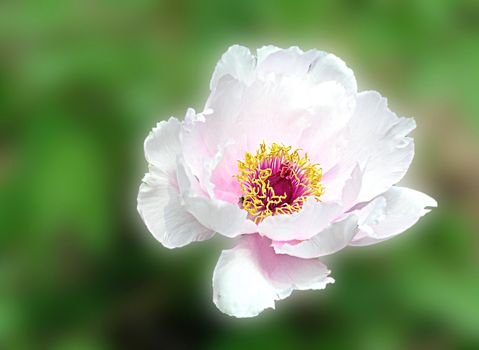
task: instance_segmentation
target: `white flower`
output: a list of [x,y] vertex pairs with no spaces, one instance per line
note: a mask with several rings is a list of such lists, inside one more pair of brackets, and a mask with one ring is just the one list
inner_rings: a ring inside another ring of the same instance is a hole
[[437,203],[429,196],[408,188],[395,186],[406,172],[414,156],[414,141],[408,135],[415,127],[414,119],[398,117],[388,109],[386,99],[373,91],[358,92],[353,71],[340,59],[332,54],[315,50],[303,52],[297,46],[286,49],[269,46],[258,49],[255,56],[245,47],[231,46],[217,65],[210,84],[211,93],[201,114],[189,108],[182,123],[174,118],[158,123],[145,140],[145,154],[149,167],[138,194],[138,209],[149,230],[165,247],[174,248],[210,238],[216,233],[239,240],[235,247],[222,252],[213,275],[213,301],[222,312],[238,317],[254,317],[266,308],[274,308],[275,301],[286,298],[293,290],[322,289],[334,281],[329,275],[330,271],[317,259],[347,247],[373,244],[391,238],[412,226]]

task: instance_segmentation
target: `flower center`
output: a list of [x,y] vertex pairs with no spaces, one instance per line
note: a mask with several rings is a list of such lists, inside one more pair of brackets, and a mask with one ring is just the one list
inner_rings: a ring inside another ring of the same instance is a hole
[[317,164],[311,164],[307,154],[301,156],[298,150],[291,151],[291,147],[288,147],[274,143],[267,147],[263,141],[255,155],[246,151],[244,161],[238,161],[239,175],[236,176],[244,195],[240,198],[239,205],[249,213],[251,219],[258,223],[266,217],[279,214],[289,214],[299,211],[308,197],[312,196],[318,198],[325,191],[320,182],[322,175],[322,171]]

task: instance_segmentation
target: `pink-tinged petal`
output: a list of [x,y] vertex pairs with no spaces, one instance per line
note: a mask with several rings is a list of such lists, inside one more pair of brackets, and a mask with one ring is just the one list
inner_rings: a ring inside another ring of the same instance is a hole
[[234,141],[233,126],[239,122],[239,113],[241,102],[241,97],[245,88],[243,84],[228,76],[222,79],[219,83],[218,89],[214,91],[210,97],[211,107],[208,102],[205,108],[206,112],[200,113],[201,118],[196,117],[192,117],[186,122],[181,134],[182,144],[182,152],[184,160],[206,191],[210,183],[211,167],[205,164],[212,164],[218,153],[218,148],[224,148]]
[[309,239],[328,226],[341,212],[341,206],[336,203],[329,203],[317,202],[315,198],[309,197],[303,205],[301,210],[292,214],[284,214],[266,217],[258,226],[259,232],[273,240],[278,241],[284,241],[297,239],[302,240]]
[[217,64],[210,83],[210,89],[213,90],[215,89],[219,80],[226,75],[230,75],[235,79],[246,83],[250,83],[254,77],[255,72],[256,60],[248,48],[237,45],[233,45],[225,52],[220,60]]
[[168,248],[174,248],[183,246],[195,241],[202,241],[212,237],[214,232],[200,224],[194,216],[187,212],[181,201],[176,175],[176,160],[180,151],[179,134],[181,125],[175,118],[171,118],[166,122],[161,122],[153,130],[145,140],[145,155],[149,163],[150,172],[146,174],[140,187],[138,197],[138,211],[149,230],[158,241]]
[[206,107],[214,112],[207,117],[202,135],[210,149],[214,149],[215,145],[234,139],[236,147],[240,147],[240,156],[244,155],[245,151],[254,149],[263,141],[270,143],[282,139],[289,144],[297,144],[303,131],[308,125],[309,112],[305,109],[311,105],[312,101],[305,101],[299,98],[303,92],[308,91],[309,87],[303,80],[295,78],[276,77],[266,80],[257,80],[250,86],[246,86],[242,83],[225,76],[218,84],[218,88],[210,95]]
[[[314,162],[319,162],[325,171],[336,162],[339,148],[344,144],[344,137],[338,134],[348,122],[354,108],[355,99],[339,82],[324,80],[314,82],[305,76],[315,59],[326,54],[314,50],[303,52],[297,48],[281,49],[269,47],[258,50],[258,63],[257,72],[267,73],[256,77],[252,82],[235,78],[235,74],[215,75],[215,87],[208,99],[204,109],[211,111],[203,120],[186,126],[183,140],[185,161],[191,166],[194,173],[202,184],[205,179],[203,166],[206,159],[213,157],[218,145],[231,143],[235,146],[228,148],[212,175],[211,180],[215,185],[216,195],[225,201],[234,202],[238,199],[239,187],[233,176],[237,173],[237,160],[242,159],[246,151],[253,152],[262,141],[270,144],[279,140],[284,144],[297,148],[303,148]],[[251,58],[246,48],[233,47],[228,51],[219,67],[223,67],[226,62],[246,62]],[[249,57],[239,61],[238,57]],[[292,63],[284,65],[283,60]]]
[[303,133],[300,140],[300,147],[305,150],[314,162],[319,163],[325,174],[338,163],[338,160],[346,150],[347,140],[345,128],[351,117],[354,110],[356,101],[354,95],[350,94],[339,84],[335,82],[327,82],[313,86],[307,90],[297,92],[302,96],[304,106],[311,114],[309,127],[304,129]]
[[209,197],[207,193],[202,193],[194,177],[180,159],[178,161],[178,182],[183,204],[187,211],[193,215],[202,225],[213,231],[228,237],[234,237],[242,234],[253,233],[257,231],[257,225],[247,218],[248,213],[240,208],[236,203],[234,204],[217,199],[213,197]]
[[392,187],[390,190],[375,199],[361,209],[355,211],[360,218],[360,231],[350,244],[356,246],[365,246],[383,241],[393,237],[403,232],[412,226],[423,216],[429,212],[431,207],[436,207],[437,203],[434,199],[423,193],[408,188],[400,187]]
[[286,254],[297,257],[306,259],[319,257],[332,254],[346,247],[351,241],[358,231],[358,218],[354,215],[349,215],[349,216],[339,221],[332,224],[311,238],[302,242],[293,244],[273,244],[276,253],[282,254]]
[[[183,152],[186,163],[191,167],[192,171],[205,189],[210,181],[214,186],[215,195],[219,198],[236,204],[240,196],[238,183],[235,177],[238,173],[237,161],[244,158],[245,152],[254,152],[263,141],[269,144],[280,141],[285,144],[299,149],[302,132],[309,126],[309,114],[291,94],[297,90],[292,79],[286,79],[279,81],[257,81],[247,88],[241,83],[226,76],[220,80],[216,89],[210,96],[206,108],[212,112],[205,116],[205,120],[186,125],[183,135]],[[205,170],[205,164],[218,155],[218,147],[223,147],[224,151],[221,157],[209,177]]]
[[277,255],[271,247],[271,240],[257,235],[242,236],[237,245],[233,248],[222,252],[215,269],[213,276],[213,300],[218,309],[229,315],[237,317],[254,317],[266,309],[275,307],[275,301],[283,299],[290,295],[293,290],[324,289],[326,285],[335,281],[329,275],[330,271],[318,259],[301,259],[285,255]]

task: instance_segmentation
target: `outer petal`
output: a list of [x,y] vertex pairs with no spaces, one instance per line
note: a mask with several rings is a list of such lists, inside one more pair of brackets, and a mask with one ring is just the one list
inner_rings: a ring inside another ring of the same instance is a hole
[[328,276],[330,272],[318,259],[301,259],[284,255],[276,255],[270,245],[270,240],[256,235],[242,236],[237,246],[232,249],[223,251],[216,266],[213,277],[213,300],[215,304],[222,312],[235,317],[254,317],[267,308],[274,308],[276,300],[283,299],[290,295],[293,290],[318,289],[324,289],[328,283],[335,282],[332,278]]
[[176,158],[181,149],[179,137],[179,133],[181,128],[181,123],[175,118],[171,117],[168,121],[161,121],[149,134],[145,140],[144,145],[144,149],[145,157],[149,164],[153,165],[164,174],[171,175],[175,173],[176,165]]
[[149,163],[150,172],[144,178],[138,194],[138,211],[146,225],[155,238],[168,248],[180,247],[195,241],[201,241],[212,237],[214,232],[206,228],[197,221],[194,216],[187,212],[180,200],[176,175],[176,158],[180,148],[178,136],[181,125],[176,119],[171,118],[166,122],[160,122],[145,140],[145,155]]
[[210,88],[211,90],[215,89],[218,82],[224,75],[229,75],[238,80],[249,84],[254,77],[255,71],[256,60],[248,48],[237,45],[233,45],[225,52],[220,60],[217,64],[210,83]]
[[166,177],[159,177],[153,180],[147,176],[144,180],[145,182],[141,184],[138,196],[138,210],[142,218],[149,230],[158,241],[168,248],[175,248],[184,246],[194,241],[200,241],[208,239],[214,235],[214,231],[208,229],[199,223],[195,217],[186,211],[184,207],[180,203],[177,189],[169,181]]
[[347,91],[356,92],[357,88],[356,80],[353,72],[341,59],[334,55],[323,51],[315,50],[309,50],[305,52],[295,46],[286,49],[282,49],[274,46],[265,46],[257,50],[258,63],[257,66],[258,73],[263,75],[269,73],[294,75],[301,76],[308,75],[308,78],[316,85],[321,83],[334,81],[344,86]]
[[315,258],[332,254],[346,247],[351,241],[358,231],[357,223],[358,219],[355,215],[351,215],[331,225],[326,228],[326,229],[309,239],[296,244],[290,244],[286,243],[278,244],[279,243],[274,244],[275,251],[280,254],[286,254],[302,258]]
[[311,50],[304,52],[296,46],[291,47],[287,49],[282,49],[272,46],[265,46],[257,50],[258,62],[258,66],[257,68],[258,74],[265,75],[269,73],[302,76],[308,73],[308,71],[311,65],[320,54],[320,52],[316,50]]
[[360,228],[361,230],[353,240],[351,245],[360,246],[368,245],[380,242],[402,233],[416,223],[419,219],[430,211],[429,207],[436,207],[437,203],[434,199],[423,193],[408,188],[400,187],[393,187],[388,191],[380,196],[361,209],[356,212],[360,219]]
[[344,86],[347,91],[352,92],[357,92],[357,83],[353,72],[346,64],[343,60],[333,54],[325,52],[320,52],[320,54],[310,67],[309,73],[315,83],[320,83],[329,81],[333,81],[339,83]]
[[317,202],[313,197],[309,197],[307,201],[303,204],[303,208],[298,212],[292,214],[276,215],[265,218],[258,226],[260,233],[276,241],[301,240],[308,239],[320,232],[330,224],[341,212],[341,206],[335,202],[327,203]]
[[[406,135],[416,127],[413,118],[399,118],[387,108],[386,98],[381,97],[377,92],[369,91],[358,94],[356,110],[348,125],[349,134],[347,147],[338,164],[339,170],[326,185],[332,188],[343,188],[345,182],[354,166],[359,165],[363,174],[361,188],[356,203],[365,202],[386,191],[403,177],[410,165],[414,155],[414,140]],[[327,179],[328,174],[324,174]]]
[[356,165],[351,174],[351,176],[345,183],[345,185],[342,191],[342,200],[341,200],[344,210],[347,211],[355,204],[361,189],[362,181],[362,177],[363,175],[359,166],[360,165]]

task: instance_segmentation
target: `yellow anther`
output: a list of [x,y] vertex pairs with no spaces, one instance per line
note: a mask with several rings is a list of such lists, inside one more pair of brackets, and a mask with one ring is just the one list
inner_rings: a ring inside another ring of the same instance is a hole
[[[239,173],[236,177],[244,194],[242,203],[243,207],[250,215],[255,222],[259,222],[268,216],[280,214],[290,214],[299,211],[307,198],[311,196],[317,199],[323,194],[324,189],[320,182],[322,176],[322,172],[318,164],[311,164],[307,153],[302,156],[299,154],[300,148],[292,151],[292,147],[274,143],[268,147],[263,141],[255,154],[246,151],[243,161],[238,161],[238,167]],[[276,193],[270,182],[270,178],[277,169],[272,169],[274,167],[273,163],[280,167],[286,165],[290,175],[294,179],[295,187],[302,187],[302,194],[288,202],[283,202],[287,197],[287,193]],[[263,168],[268,165],[269,163],[269,167]]]

